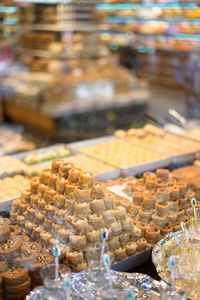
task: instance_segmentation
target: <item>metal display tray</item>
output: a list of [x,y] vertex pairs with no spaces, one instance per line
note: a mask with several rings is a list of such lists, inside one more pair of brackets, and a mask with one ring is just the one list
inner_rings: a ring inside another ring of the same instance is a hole
[[172,156],[172,163],[182,163],[194,160],[196,156],[196,153],[198,152],[192,152],[194,153],[190,153],[181,155]]
[[69,148],[78,150],[79,148],[86,147],[102,143],[110,141],[116,140],[117,138],[113,136],[104,136],[102,137],[91,139],[81,141],[68,144]]
[[19,197],[15,197],[17,198],[8,199],[10,200],[5,200],[0,202],[0,211],[11,211],[12,203],[14,200],[19,199]]
[[127,272],[138,266],[143,264],[144,263],[150,258],[151,254],[152,248],[148,248],[150,249],[141,252],[128,258],[118,262],[114,264],[113,263],[112,269],[116,271]]

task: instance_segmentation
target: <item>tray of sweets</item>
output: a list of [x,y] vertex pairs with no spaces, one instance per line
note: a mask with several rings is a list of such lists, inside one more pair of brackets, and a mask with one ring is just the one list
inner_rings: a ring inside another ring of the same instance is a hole
[[80,148],[85,147],[89,147],[89,146],[98,144],[103,143],[109,141],[116,140],[116,137],[112,136],[105,136],[101,137],[92,139],[85,140],[77,142],[75,142],[68,144],[69,147],[73,149],[77,149],[78,150]]

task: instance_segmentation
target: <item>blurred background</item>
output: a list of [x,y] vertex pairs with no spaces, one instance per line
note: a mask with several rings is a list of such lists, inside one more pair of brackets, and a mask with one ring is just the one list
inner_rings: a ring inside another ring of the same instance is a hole
[[91,0],[23,0],[0,0],[0,97],[1,143],[9,136],[10,142],[5,153],[15,152],[12,147],[27,150],[32,148],[31,143],[17,144],[20,135],[24,135],[37,146],[44,146],[56,142],[68,142],[111,134],[118,128],[126,129],[132,127],[138,128],[142,126],[151,118],[156,124],[163,125],[168,116],[168,109],[173,108],[183,115],[189,118],[199,118],[200,114],[199,91],[200,87],[199,70],[200,66],[198,45],[200,38],[200,0],[145,0],[107,0],[103,1]]

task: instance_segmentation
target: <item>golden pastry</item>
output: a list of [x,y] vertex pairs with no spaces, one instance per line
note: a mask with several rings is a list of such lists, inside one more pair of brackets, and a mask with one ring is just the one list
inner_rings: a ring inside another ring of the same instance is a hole
[[56,191],[60,194],[64,194],[65,192],[66,183],[66,179],[62,177],[57,177],[56,184]]
[[74,208],[74,213],[75,217],[80,218],[90,217],[89,216],[91,212],[90,205],[90,204],[85,202],[83,203],[75,203]]
[[96,200],[92,200],[90,204],[91,210],[93,214],[101,214],[105,211],[104,202],[102,199],[94,199]]
[[164,217],[168,215],[169,207],[169,203],[167,202],[156,202],[155,207],[155,211],[158,216]]

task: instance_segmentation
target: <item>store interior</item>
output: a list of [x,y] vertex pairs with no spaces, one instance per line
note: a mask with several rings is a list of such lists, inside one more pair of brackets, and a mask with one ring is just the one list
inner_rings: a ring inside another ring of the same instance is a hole
[[0,1],[0,299],[10,300],[72,300],[85,299],[140,300],[144,299],[177,300],[181,299],[200,300],[200,112],[200,0],[1,0]]

